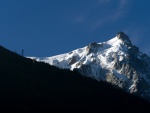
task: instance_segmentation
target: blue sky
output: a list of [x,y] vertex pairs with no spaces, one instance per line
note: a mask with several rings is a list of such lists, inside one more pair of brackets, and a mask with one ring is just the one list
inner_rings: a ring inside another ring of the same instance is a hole
[[150,56],[150,44],[149,46],[150,40],[150,0],[0,0],[0,45],[1,45],[13,51],[17,51],[19,54],[23,48],[26,56],[37,56],[42,57],[47,56],[51,56],[72,51],[73,50],[87,45],[92,42],[101,42],[106,41],[115,36],[117,32],[122,31],[127,34],[130,38],[134,45],[139,46],[140,50],[146,53]]

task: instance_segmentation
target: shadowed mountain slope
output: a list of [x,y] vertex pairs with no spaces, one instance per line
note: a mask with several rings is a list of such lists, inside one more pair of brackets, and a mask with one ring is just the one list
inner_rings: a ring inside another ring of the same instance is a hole
[[0,46],[0,104],[1,108],[0,111],[11,112],[70,112],[111,112],[118,112],[122,111],[131,112],[149,112],[150,108],[150,103],[136,96],[126,93],[120,89],[116,88],[108,83],[103,82],[99,82],[90,78],[85,77],[81,76],[78,72],[74,71],[70,71],[65,69],[63,70],[45,63],[39,62],[34,61],[23,57]]

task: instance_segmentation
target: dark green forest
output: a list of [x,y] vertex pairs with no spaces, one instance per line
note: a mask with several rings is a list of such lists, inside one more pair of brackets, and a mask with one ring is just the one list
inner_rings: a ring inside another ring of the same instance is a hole
[[150,112],[150,104],[148,101],[144,100],[139,97],[127,93],[118,88],[107,83],[102,81],[97,81],[87,77],[82,76],[76,71],[70,71],[66,69],[61,69],[42,62],[37,62],[17,54],[0,46],[0,112],[21,112],[19,113],[25,112],[29,113],[30,112],[39,112],[44,113],[51,112],[49,113],[58,112],[71,112],[69,113],[78,112],[76,113],[83,112],[99,113],[108,112],[140,112],[144,113],[146,112]]

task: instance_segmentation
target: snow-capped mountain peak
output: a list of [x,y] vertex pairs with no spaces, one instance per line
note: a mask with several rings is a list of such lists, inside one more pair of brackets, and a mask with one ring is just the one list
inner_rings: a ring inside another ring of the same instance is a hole
[[105,42],[96,43],[96,42],[91,43],[87,46],[71,51],[71,52],[55,56],[42,58],[36,58],[37,60],[46,62],[50,64],[58,67],[61,68],[73,70],[77,70],[78,71],[83,75],[90,77],[99,81],[101,80],[109,82],[122,88],[128,92],[138,94],[149,100],[150,100],[150,58],[146,55],[139,51],[139,50],[136,46],[132,45],[132,43],[127,35],[122,32],[119,32],[115,37]]

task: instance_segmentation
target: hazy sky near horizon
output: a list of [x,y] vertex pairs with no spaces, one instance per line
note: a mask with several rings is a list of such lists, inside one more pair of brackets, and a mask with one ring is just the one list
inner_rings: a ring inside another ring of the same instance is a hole
[[141,51],[145,52],[150,56],[150,19],[150,0],[0,0],[0,45],[5,47],[20,54],[22,49],[26,50],[25,51],[25,56],[36,56],[40,57],[51,56],[64,53],[69,52],[75,49],[83,47],[87,45],[92,42],[101,42],[106,41],[114,37],[118,33],[116,32],[122,31],[129,36],[133,44],[139,47]]

